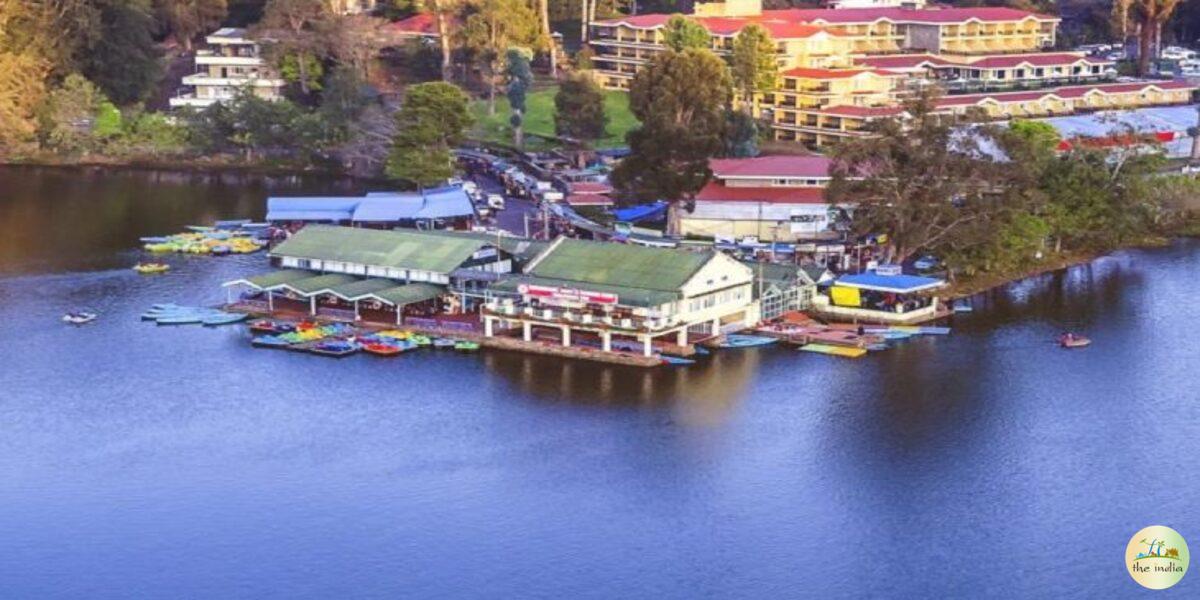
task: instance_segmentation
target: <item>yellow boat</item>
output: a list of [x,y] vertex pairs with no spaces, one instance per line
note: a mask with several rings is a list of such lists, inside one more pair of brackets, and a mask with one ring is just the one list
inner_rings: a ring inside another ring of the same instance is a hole
[[139,263],[132,268],[137,272],[143,274],[151,274],[164,273],[171,269],[169,265],[161,263]]
[[808,344],[801,347],[799,350],[852,358],[857,358],[866,354],[867,350],[863,348],[838,346],[826,344]]

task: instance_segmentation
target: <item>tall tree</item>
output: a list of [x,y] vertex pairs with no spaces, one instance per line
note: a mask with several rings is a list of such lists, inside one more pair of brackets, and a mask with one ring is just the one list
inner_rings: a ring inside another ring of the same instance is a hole
[[743,108],[753,114],[756,94],[773,92],[778,86],[779,72],[776,44],[766,29],[756,23],[743,28],[735,37],[731,59],[731,72],[735,88],[740,96]]
[[711,37],[707,29],[693,20],[676,13],[669,18],[663,30],[664,44],[669,48],[679,52],[689,48],[702,49],[707,49],[711,47]]
[[53,66],[52,60],[48,56],[47,48],[30,43],[38,38],[28,36],[29,29],[37,25],[44,25],[43,15],[35,10],[33,6],[19,2],[5,0],[0,2],[0,155],[30,138],[35,130],[34,115],[46,92],[46,80]]
[[306,97],[312,90],[315,79],[310,72],[315,64],[329,52],[328,39],[332,16],[324,0],[268,0],[261,21],[256,28],[256,33],[271,42],[265,45],[268,55],[281,73],[294,69],[294,79]]
[[193,49],[193,41],[198,36],[216,28],[228,14],[228,5],[226,0],[155,0],[155,8],[163,30],[167,32],[189,52]]
[[513,129],[514,145],[519,148],[523,148],[524,136],[523,124],[526,104],[527,93],[533,83],[533,76],[530,64],[530,52],[523,48],[509,48],[506,54],[506,64],[505,73],[508,80],[506,94],[509,101],[511,110],[510,123]]
[[77,73],[65,78],[61,85],[52,91],[39,111],[39,137],[45,147],[58,152],[69,153],[84,152],[91,149],[92,135],[96,117],[102,103],[106,103],[103,93],[92,83]]
[[954,131],[963,121],[934,114],[936,96],[926,91],[905,105],[911,118],[902,123],[896,119],[874,121],[869,127],[874,137],[848,139],[835,146],[833,153],[832,182],[826,194],[831,204],[856,203],[854,225],[859,234],[887,233],[886,259],[900,263],[922,249],[932,249],[955,238],[969,240],[987,230],[995,211],[990,185],[993,174],[987,161],[980,160],[975,137],[956,138]]
[[1138,35],[1139,49],[1137,67],[1138,75],[1148,74],[1151,57],[1156,59],[1160,46],[1162,28],[1179,4],[1181,0],[1135,0],[1135,13],[1141,26]]
[[593,79],[585,74],[576,74],[562,81],[555,97],[555,130],[557,135],[570,137],[576,139],[590,141],[604,137],[607,124],[607,116],[605,112],[603,91]]
[[479,62],[488,86],[488,115],[495,115],[495,96],[505,51],[512,46],[529,46],[537,43],[537,19],[526,0],[471,0],[461,34],[464,45],[472,52]]
[[557,47],[554,41],[550,23],[548,0],[538,0],[540,34],[542,38],[541,44],[545,49],[548,54],[549,64],[551,77],[557,77]]
[[410,181],[423,186],[434,185],[452,176],[454,172],[452,151],[461,141],[472,121],[466,94],[455,85],[444,82],[431,82],[411,86],[407,89],[401,109],[395,115],[396,132],[385,170],[390,177]]
[[633,79],[630,90],[630,108],[642,125],[626,134],[631,154],[620,163],[612,174],[613,183],[624,192],[645,199],[661,199],[669,202],[668,234],[679,235],[681,228],[682,210],[691,208],[694,196],[712,176],[707,161],[722,151],[726,109],[732,93],[731,77],[724,62],[709,50],[689,48],[681,52],[670,50],[656,55]]
[[152,93],[162,76],[161,56],[153,37],[156,26],[148,0],[99,0],[100,14],[100,33],[83,60],[82,74],[97,85],[115,104],[124,105],[142,101]]

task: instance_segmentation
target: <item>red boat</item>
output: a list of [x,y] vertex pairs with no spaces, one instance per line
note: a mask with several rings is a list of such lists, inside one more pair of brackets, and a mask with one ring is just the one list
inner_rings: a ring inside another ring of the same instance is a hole
[[394,356],[399,354],[403,351],[399,346],[381,343],[365,343],[360,346],[362,350],[369,353],[380,356]]
[[1065,333],[1059,337],[1058,341],[1063,348],[1079,348],[1088,346],[1091,342],[1090,338],[1071,333]]
[[249,329],[253,332],[266,334],[285,333],[295,330],[292,325],[284,323],[280,323],[267,319],[260,319],[249,323]]

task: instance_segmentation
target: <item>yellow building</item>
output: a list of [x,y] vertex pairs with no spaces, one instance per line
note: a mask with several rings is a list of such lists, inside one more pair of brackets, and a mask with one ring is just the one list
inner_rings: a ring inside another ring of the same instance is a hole
[[[903,96],[925,85],[936,84],[949,94],[941,105],[949,112],[976,105],[995,118],[1062,113],[1100,108],[1131,107],[1186,102],[1194,87],[1180,82],[1116,83],[1112,62],[1069,52],[1043,52],[1055,44],[1059,18],[1005,7],[925,8],[923,2],[903,0],[833,0],[835,8],[762,10],[760,0],[729,0],[697,4],[691,18],[711,33],[711,50],[727,56],[738,33],[749,24],[762,25],[776,41],[781,72],[780,88],[758,100],[754,112],[772,123],[775,138],[817,147],[860,134],[872,119],[896,116]],[[643,14],[594,23],[590,42],[595,52],[595,77],[602,86],[626,90],[639,68],[656,53],[663,51],[662,32],[671,15]]]

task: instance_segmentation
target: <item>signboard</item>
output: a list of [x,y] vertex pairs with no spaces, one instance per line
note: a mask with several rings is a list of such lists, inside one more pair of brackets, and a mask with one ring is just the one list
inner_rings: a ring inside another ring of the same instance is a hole
[[615,305],[618,301],[618,294],[604,293],[571,288],[552,286],[543,286],[527,284],[521,284],[517,289],[522,295],[534,297],[547,302],[556,303],[579,304],[596,304]]

